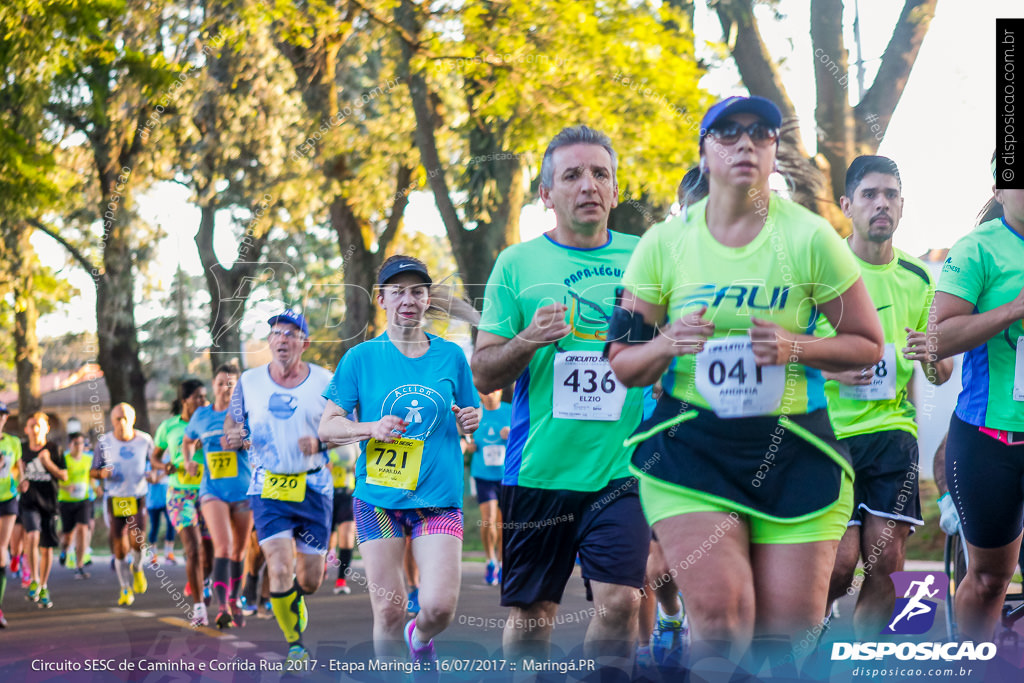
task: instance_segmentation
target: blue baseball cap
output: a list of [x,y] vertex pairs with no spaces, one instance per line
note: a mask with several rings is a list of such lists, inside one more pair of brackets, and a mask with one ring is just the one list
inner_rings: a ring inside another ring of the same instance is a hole
[[757,96],[732,96],[718,102],[709,109],[701,121],[700,130],[700,137],[701,143],[708,132],[720,119],[727,116],[743,113],[749,113],[758,116],[771,126],[775,128],[780,128],[782,123],[782,116],[780,110],[771,100]]
[[309,332],[307,323],[303,315],[291,309],[287,309],[282,313],[274,316],[267,321],[272,326],[279,322],[287,323],[295,326],[301,330],[304,335],[308,336]]
[[426,285],[432,285],[432,280],[424,265],[415,260],[410,258],[397,258],[386,265],[380,270],[377,282],[378,286],[382,286],[395,276],[404,273],[413,273],[421,277]]
[[1,401],[0,402],[0,414],[9,414],[10,412],[8,407],[6,403]]

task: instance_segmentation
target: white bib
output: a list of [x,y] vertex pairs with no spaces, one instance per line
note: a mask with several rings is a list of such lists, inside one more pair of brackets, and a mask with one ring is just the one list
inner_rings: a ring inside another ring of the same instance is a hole
[[873,368],[873,375],[870,385],[850,385],[840,384],[839,395],[842,398],[867,401],[896,399],[897,362],[895,344],[890,343],[885,345],[882,359]]
[[503,466],[504,464],[506,449],[505,445],[497,444],[499,445],[484,445],[482,451],[483,461],[485,466]]
[[1016,350],[1016,356],[1013,391],[1013,400],[1018,401],[1024,401],[1024,336],[1018,338]]
[[597,351],[556,352],[553,369],[553,416],[557,418],[605,421],[619,420],[628,390],[615,376],[607,360]]
[[696,355],[696,387],[718,417],[725,418],[744,417],[771,414],[779,407],[785,386],[785,365],[756,366],[751,339],[747,336],[735,336],[707,341],[702,351]]

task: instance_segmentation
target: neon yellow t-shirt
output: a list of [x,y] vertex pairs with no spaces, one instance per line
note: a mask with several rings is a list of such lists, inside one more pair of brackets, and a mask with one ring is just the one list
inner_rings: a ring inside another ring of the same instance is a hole
[[[916,410],[907,397],[907,387],[912,377],[914,362],[904,358],[901,349],[906,346],[906,326],[918,331],[926,331],[930,306],[934,295],[934,284],[924,264],[899,249],[894,249],[895,255],[890,263],[879,266],[867,263],[855,257],[883,328],[887,354],[875,367],[877,382],[884,382],[893,368],[888,367],[888,359],[896,358],[895,398],[879,400],[861,400],[841,396],[841,384],[834,380],[827,381],[825,387],[831,422],[838,438],[889,430],[901,430],[917,436]],[[825,320],[822,325],[822,337],[832,333],[831,327]]]
[[88,453],[84,453],[77,459],[68,453],[65,458],[68,477],[67,481],[59,482],[58,502],[79,502],[90,499],[91,479],[89,474],[93,463],[93,456]]
[[1,434],[0,439],[0,502],[5,502],[17,496],[17,483],[12,473],[13,466],[22,458],[22,446],[20,441],[11,434]]
[[[666,306],[669,324],[706,304],[705,316],[716,324],[713,339],[742,338],[752,326],[751,317],[769,320],[792,332],[813,334],[819,323],[818,305],[836,298],[856,282],[860,275],[852,254],[827,221],[796,203],[771,195],[764,228],[750,243],[740,247],[724,246],[711,235],[705,220],[706,199],[690,207],[688,221],[679,215],[652,227],[641,239],[626,270],[622,283],[637,297],[651,304]],[[778,405],[759,414],[802,414],[826,407],[822,376],[818,370],[791,362],[772,381],[785,381]],[[663,390],[684,403],[711,410],[712,406],[697,388],[697,359],[693,354],[676,357],[662,378]],[[757,368],[731,360],[720,369],[711,364],[712,382],[727,376],[738,383],[762,382]]]

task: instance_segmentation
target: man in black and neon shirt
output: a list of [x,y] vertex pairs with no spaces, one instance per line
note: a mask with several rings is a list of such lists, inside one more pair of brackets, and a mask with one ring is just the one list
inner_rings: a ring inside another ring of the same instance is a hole
[[845,194],[841,199],[841,209],[852,222],[854,231],[848,241],[882,323],[885,340],[884,356],[876,365],[835,373],[824,372],[830,420],[837,437],[850,448],[855,470],[854,513],[840,545],[830,584],[830,603],[850,588],[859,556],[864,558],[865,574],[854,615],[854,626],[858,637],[873,638],[885,627],[896,599],[889,573],[903,569],[905,543],[914,525],[923,524],[918,493],[918,456],[916,412],[906,395],[915,360],[920,362],[929,382],[942,385],[952,373],[952,359],[930,362],[926,328],[935,286],[922,262],[893,247],[892,239],[902,214],[901,182],[896,163],[882,156],[861,156],[854,160],[847,172]]

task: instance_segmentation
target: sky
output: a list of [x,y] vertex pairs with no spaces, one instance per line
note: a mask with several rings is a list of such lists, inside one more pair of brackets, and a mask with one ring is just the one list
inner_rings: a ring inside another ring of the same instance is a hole
[[[900,167],[905,203],[904,215],[894,239],[896,246],[916,256],[930,249],[948,247],[972,228],[976,213],[992,194],[989,161],[995,142],[995,18],[1024,15],[1020,0],[987,0],[980,2],[941,0],[909,80],[878,153],[892,158]],[[784,82],[800,116],[807,149],[815,149],[813,116],[815,97],[809,26],[809,0],[786,0],[780,4],[786,17],[776,22],[766,7],[758,9],[762,32],[775,59],[786,56],[782,64]],[[159,287],[167,288],[179,263],[190,273],[202,272],[193,239],[200,212],[188,203],[188,191],[180,186],[165,184],[141,197],[137,206],[144,219],[162,226],[168,234],[151,269]],[[91,282],[80,269],[66,266],[66,255],[50,238],[37,233],[34,241],[45,263],[60,270],[82,293],[74,302],[40,321],[40,336],[95,329],[95,299]],[[866,83],[870,85],[903,3],[895,0],[859,0],[863,54],[867,70]],[[432,235],[445,233],[430,193],[412,193],[406,213],[406,223]],[[746,94],[733,64],[729,61],[706,74],[700,85],[716,95]],[[710,55],[722,37],[716,16],[700,3],[694,26],[699,54]],[[535,201],[524,208],[521,223],[522,239],[529,239],[553,227],[553,215]],[[855,60],[853,33],[854,0],[847,0],[845,21],[851,65]],[[235,251],[229,230],[219,230],[217,248],[227,261]],[[157,314],[156,305],[143,304],[137,311],[137,322]],[[851,72],[851,89],[856,90],[855,77]]]

